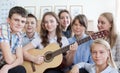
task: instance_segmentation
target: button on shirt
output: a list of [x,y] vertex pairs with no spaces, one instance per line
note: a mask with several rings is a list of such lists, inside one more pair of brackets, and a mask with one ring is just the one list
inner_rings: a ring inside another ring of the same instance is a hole
[[[90,51],[90,45],[92,44],[93,40],[90,40],[86,42],[79,45],[78,44],[78,49],[76,51],[74,58],[74,64],[76,64],[80,62],[93,63],[93,62]],[[72,43],[78,40],[76,38],[75,36],[73,37],[68,39],[69,43]],[[83,34],[82,38],[79,40],[86,38],[88,36],[85,34]]]

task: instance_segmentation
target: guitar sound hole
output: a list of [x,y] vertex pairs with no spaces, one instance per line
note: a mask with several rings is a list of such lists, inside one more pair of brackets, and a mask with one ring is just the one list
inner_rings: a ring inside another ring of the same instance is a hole
[[47,54],[46,56],[46,60],[50,60],[52,56],[52,54]]
[[52,52],[47,52],[45,55],[45,62],[51,62],[53,58],[52,56]]

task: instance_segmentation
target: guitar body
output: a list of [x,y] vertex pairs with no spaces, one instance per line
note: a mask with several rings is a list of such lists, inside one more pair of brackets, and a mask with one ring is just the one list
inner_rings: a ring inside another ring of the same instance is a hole
[[[60,55],[55,56],[52,60],[48,60],[47,62],[44,61],[43,63],[39,65],[37,64],[33,64],[35,68],[35,71],[33,71],[32,67],[31,62],[27,61],[24,61],[23,65],[25,68],[27,72],[28,73],[43,73],[46,69],[51,68],[53,68],[59,66],[61,63],[63,58],[61,53]],[[50,52],[54,52],[56,50],[60,49],[59,45],[54,43],[50,44],[48,46],[41,50],[37,49],[32,49],[28,50],[29,53],[35,56],[39,55],[43,56],[46,54],[44,53]]]

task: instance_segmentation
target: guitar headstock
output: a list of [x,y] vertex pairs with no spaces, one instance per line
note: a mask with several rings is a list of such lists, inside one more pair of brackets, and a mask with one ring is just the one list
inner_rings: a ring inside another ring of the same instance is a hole
[[102,30],[104,31],[97,32],[92,34],[91,37],[93,40],[97,39],[98,38],[102,38],[109,35],[109,32],[106,30]]

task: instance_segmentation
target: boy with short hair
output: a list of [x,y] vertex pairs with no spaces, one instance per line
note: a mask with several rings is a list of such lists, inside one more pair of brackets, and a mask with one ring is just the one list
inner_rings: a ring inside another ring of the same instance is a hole
[[23,57],[22,48],[21,41],[22,43],[21,33],[22,29],[23,29],[26,22],[26,19],[27,13],[25,9],[21,7],[17,6],[14,7],[10,9],[7,21],[9,23],[0,24],[0,73],[26,73],[26,71],[24,67],[20,65],[23,63]]
[[[25,33],[23,35],[23,40],[22,45],[23,47],[29,43],[34,39],[40,39],[40,37],[37,31],[36,30],[38,26],[37,21],[37,20],[36,16],[32,14],[28,14],[26,21],[26,23],[24,29],[25,29]],[[38,48],[40,47],[35,47]]]

